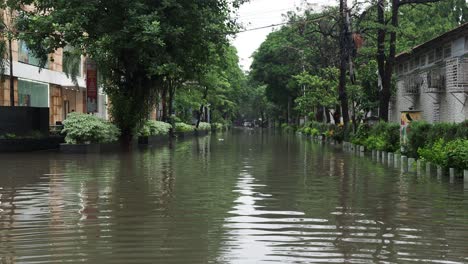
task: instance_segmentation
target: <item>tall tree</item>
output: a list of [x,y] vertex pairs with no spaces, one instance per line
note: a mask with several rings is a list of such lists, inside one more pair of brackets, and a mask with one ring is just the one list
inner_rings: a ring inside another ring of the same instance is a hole
[[[397,29],[399,26],[399,10],[401,6],[412,4],[420,4],[437,2],[441,0],[391,0],[389,4],[386,0],[377,0],[377,22],[379,25],[377,32],[377,60],[379,77],[381,85],[380,90],[380,102],[379,106],[380,112],[379,116],[381,120],[388,121],[388,113],[391,94],[393,72],[395,65],[395,59],[397,48]],[[390,12],[387,12],[387,8],[390,3]],[[388,44],[388,53],[386,50]]]
[[18,39],[18,31],[16,25],[16,13],[20,8],[21,6],[19,2],[14,0],[2,0],[0,3],[0,53],[2,57],[7,57],[7,60],[0,60],[0,69],[1,81],[2,85],[5,78],[5,62],[8,62],[9,72],[10,106],[15,106],[14,88],[13,75],[13,54],[12,45],[13,41]]
[[31,11],[23,11],[20,26],[28,33],[21,36],[28,42],[30,48],[42,58],[46,58],[48,53],[68,45],[78,48],[85,54],[96,62],[105,81],[104,88],[111,101],[111,112],[113,120],[121,129],[123,142],[129,143],[137,126],[146,118],[155,104],[159,89],[165,85],[169,90],[169,96],[174,94],[175,85],[179,84],[198,68],[206,63],[214,50],[218,50],[228,43],[226,35],[235,31],[236,26],[230,17],[231,8],[237,8],[242,1],[212,0],[201,1],[181,0],[154,1],[134,0],[83,1],[79,0],[23,0],[23,4],[33,4],[36,8]]

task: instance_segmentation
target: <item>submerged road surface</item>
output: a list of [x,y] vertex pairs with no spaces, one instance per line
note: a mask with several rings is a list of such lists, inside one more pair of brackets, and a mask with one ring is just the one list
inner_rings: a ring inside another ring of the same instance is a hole
[[172,145],[142,150],[127,154],[93,155],[62,155],[55,153],[15,154],[0,154],[0,263],[166,263],[417,263],[468,263],[468,193],[460,179],[450,184],[447,178],[441,180],[402,173],[384,165],[294,136],[276,135],[256,131],[214,135],[177,142]]

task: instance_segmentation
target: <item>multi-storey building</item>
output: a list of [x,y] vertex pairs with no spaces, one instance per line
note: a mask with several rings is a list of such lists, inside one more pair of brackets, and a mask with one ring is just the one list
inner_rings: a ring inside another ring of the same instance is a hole
[[390,121],[400,122],[400,112],[409,110],[420,111],[422,119],[431,123],[438,122],[461,122],[467,119],[468,113],[468,22],[458,27],[416,47],[407,52],[399,54],[396,58],[396,70],[397,90],[391,101],[390,108]]
[[[87,113],[86,100],[86,90],[84,57],[82,57],[79,65],[80,71],[76,85],[63,71],[64,67],[63,63],[73,60],[66,60],[67,53],[60,49],[49,55],[49,59],[44,69],[39,68],[39,61],[28,48],[25,42],[20,40],[12,42],[13,68],[13,77],[10,79],[8,63],[5,71],[6,77],[4,82],[0,86],[0,106],[10,106],[10,80],[14,81],[14,90],[15,106],[48,107],[50,116],[50,124],[55,124],[66,119],[67,115],[72,112]],[[105,95],[101,93],[98,96],[98,106],[99,112],[96,114],[107,119],[107,99]]]

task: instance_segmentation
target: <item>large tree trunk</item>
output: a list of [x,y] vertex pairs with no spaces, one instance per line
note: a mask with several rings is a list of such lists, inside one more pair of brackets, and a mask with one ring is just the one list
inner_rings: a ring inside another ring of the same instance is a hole
[[339,43],[340,47],[340,70],[338,91],[341,108],[342,113],[341,114],[344,124],[346,124],[349,122],[348,101],[346,90],[346,82],[347,64],[349,51],[348,50],[348,27],[346,19],[346,0],[340,0],[340,10],[341,22]]
[[389,108],[384,97],[384,91],[387,87],[384,87],[384,80],[386,75],[385,70],[385,62],[386,58],[385,53],[385,41],[386,35],[385,28],[385,0],[378,0],[377,5],[377,22],[382,26],[378,29],[377,36],[377,59],[379,79],[379,109],[380,107],[379,116],[381,119],[386,120],[388,115],[388,110],[386,111],[384,110]]
[[164,83],[162,83],[161,97],[162,111],[162,121],[167,122],[168,122],[168,117],[167,100],[167,91],[168,93],[167,85]]
[[12,39],[10,38],[8,39],[9,51],[9,64],[10,76],[9,80],[10,92],[10,106],[15,106],[15,96],[14,87],[13,68],[13,64],[12,45]]
[[378,46],[377,57],[379,74],[381,82],[381,87],[379,95],[380,100],[379,105],[379,118],[384,121],[388,121],[389,113],[389,105],[391,96],[392,80],[393,70],[395,65],[396,47],[396,41],[397,35],[395,30],[398,26],[398,20],[399,0],[392,0],[392,10],[391,25],[393,29],[390,33],[388,58],[385,55],[385,31],[383,28],[385,26],[385,4],[384,0],[379,0],[378,5],[378,22],[383,27],[378,30]]
[[174,108],[173,104],[176,88],[174,84],[174,81],[170,81],[170,84],[168,90],[169,94],[168,105],[169,103],[168,110],[168,116],[169,120],[173,126],[172,114],[174,113]]
[[[197,130],[201,121],[201,119],[203,112],[204,105],[203,102],[200,106],[199,113],[198,111],[198,116],[196,126]],[[208,87],[205,87],[204,96],[203,95],[203,100],[204,102],[207,98],[208,94]]]

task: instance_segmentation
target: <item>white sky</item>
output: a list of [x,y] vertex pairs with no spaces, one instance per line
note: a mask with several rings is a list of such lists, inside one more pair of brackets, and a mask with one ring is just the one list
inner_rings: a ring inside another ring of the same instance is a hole
[[[285,22],[284,18],[282,15],[289,11],[293,11],[297,8],[306,3],[308,3],[313,9],[318,10],[321,6],[328,5],[336,5],[338,0],[250,0],[250,2],[243,5],[239,10],[238,14],[239,20],[246,29],[261,27]],[[233,41],[234,46],[237,48],[241,66],[245,71],[249,70],[252,61],[251,56],[254,52],[266,38],[267,35],[275,29],[269,28],[257,30],[239,33]]]

